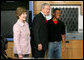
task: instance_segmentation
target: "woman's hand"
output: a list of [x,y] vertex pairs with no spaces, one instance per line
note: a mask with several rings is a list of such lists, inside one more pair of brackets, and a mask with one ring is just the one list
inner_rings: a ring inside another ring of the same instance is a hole
[[17,55],[19,56],[19,59],[23,59],[23,58],[22,54]]

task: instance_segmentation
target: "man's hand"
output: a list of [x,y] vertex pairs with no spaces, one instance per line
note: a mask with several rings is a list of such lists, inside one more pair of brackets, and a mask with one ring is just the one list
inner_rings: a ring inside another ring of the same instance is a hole
[[42,49],[42,44],[38,44],[38,50],[41,51]]

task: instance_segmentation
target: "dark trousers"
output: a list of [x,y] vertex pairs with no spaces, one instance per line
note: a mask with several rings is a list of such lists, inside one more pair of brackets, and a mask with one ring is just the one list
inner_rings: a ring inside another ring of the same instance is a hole
[[45,54],[45,51],[41,50],[43,51],[39,51],[36,49],[32,49],[32,57],[35,58],[44,58]]

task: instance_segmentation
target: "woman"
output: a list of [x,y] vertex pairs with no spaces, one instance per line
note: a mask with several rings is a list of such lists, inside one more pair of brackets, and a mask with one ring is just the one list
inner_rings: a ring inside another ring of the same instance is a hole
[[25,21],[27,16],[27,12],[25,8],[22,7],[18,7],[16,10],[16,16],[18,20],[17,21],[14,25],[13,27],[14,41],[14,53],[15,57],[20,58],[18,59],[22,59],[28,57],[29,57],[29,55],[31,52],[30,39],[30,32],[28,23]]

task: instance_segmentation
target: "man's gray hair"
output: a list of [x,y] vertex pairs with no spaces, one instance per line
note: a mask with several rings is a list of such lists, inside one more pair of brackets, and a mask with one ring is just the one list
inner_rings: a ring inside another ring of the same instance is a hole
[[43,3],[41,6],[41,11],[46,5],[50,5],[49,6],[51,5],[47,3]]

